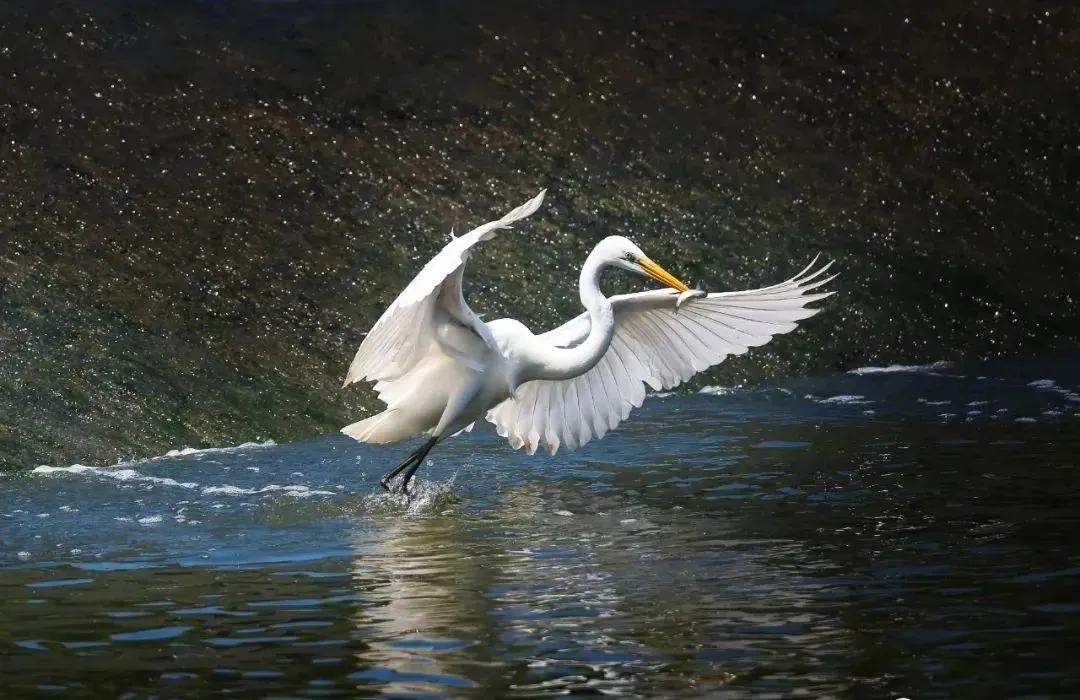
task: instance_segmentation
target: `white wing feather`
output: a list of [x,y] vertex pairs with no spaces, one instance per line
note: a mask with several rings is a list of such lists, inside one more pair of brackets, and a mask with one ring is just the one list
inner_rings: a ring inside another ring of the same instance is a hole
[[385,401],[387,392],[394,394],[394,383],[409,373],[429,352],[440,349],[464,362],[469,359],[440,342],[438,335],[440,314],[448,314],[477,333],[490,348],[496,349],[496,344],[487,325],[469,308],[462,294],[461,285],[464,268],[474,246],[479,242],[492,238],[499,229],[510,228],[510,224],[534,213],[543,201],[546,190],[542,190],[539,194],[500,219],[485,224],[450,241],[438,254],[434,256],[390,305],[370,330],[355,355],[344,381],[344,385],[367,379],[376,381],[376,389]]
[[[669,389],[688,380],[695,374],[754,347],[767,343],[773,336],[795,330],[798,321],[818,313],[820,308],[806,308],[807,304],[830,296],[832,292],[808,293],[836,277],[823,277],[831,262],[813,271],[816,259],[790,280],[761,289],[711,294],[686,299],[676,308],[679,292],[668,289],[611,297],[615,318],[615,330],[610,347],[595,367],[574,379],[560,381],[538,380],[519,386],[515,397],[490,410],[487,417],[515,450],[524,446],[531,455],[543,444],[553,454],[562,446],[570,450],[605,435],[645,401],[645,384],[654,390]],[[584,314],[539,337],[554,344],[571,347],[583,341],[591,328],[588,315]]]

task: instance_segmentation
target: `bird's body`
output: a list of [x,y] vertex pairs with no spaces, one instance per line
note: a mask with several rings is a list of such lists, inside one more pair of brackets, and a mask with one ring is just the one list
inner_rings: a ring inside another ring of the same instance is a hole
[[[828,265],[811,272],[812,265],[787,282],[756,290],[715,294],[694,293],[624,238],[615,235],[602,240],[587,258],[578,279],[584,313],[548,333],[534,335],[523,323],[507,318],[484,323],[466,304],[461,287],[465,264],[474,245],[538,209],[545,192],[500,219],[453,239],[421,271],[378,320],[355,355],[344,384],[371,379],[387,410],[341,429],[363,443],[389,443],[426,433],[430,439],[384,477],[382,485],[404,470],[403,489],[434,444],[487,418],[515,449],[524,447],[532,454],[543,444],[554,454],[561,445],[571,450],[605,434],[645,400],[645,383],[655,389],[676,387],[694,374],[796,327],[796,322],[818,312],[804,306],[830,293],[807,293],[833,278],[822,276]],[[599,288],[600,276],[607,267],[621,267],[655,279],[671,288],[605,298]]]

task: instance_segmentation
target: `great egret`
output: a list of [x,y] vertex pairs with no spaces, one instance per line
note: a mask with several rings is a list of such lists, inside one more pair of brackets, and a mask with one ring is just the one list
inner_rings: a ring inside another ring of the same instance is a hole
[[[387,410],[343,428],[342,432],[364,443],[391,443],[425,432],[430,438],[381,478],[380,483],[388,491],[391,480],[403,471],[402,491],[432,448],[441,440],[471,427],[485,415],[515,450],[524,446],[531,455],[543,444],[553,454],[562,446],[569,450],[605,435],[645,401],[645,383],[655,390],[672,388],[703,370],[796,328],[796,322],[820,311],[805,306],[832,293],[808,293],[836,277],[823,277],[831,262],[812,271],[817,259],[795,277],[773,286],[753,290],[707,294],[691,290],[624,237],[611,235],[599,242],[584,262],[579,279],[579,294],[585,312],[556,329],[537,335],[513,318],[483,322],[467,304],[462,292],[463,271],[474,246],[536,211],[547,192],[542,192],[501,218],[453,239],[427,264],[380,317],[357,350],[343,385],[370,379]],[[601,273],[612,266],[647,276],[670,288],[605,298],[599,287]]]

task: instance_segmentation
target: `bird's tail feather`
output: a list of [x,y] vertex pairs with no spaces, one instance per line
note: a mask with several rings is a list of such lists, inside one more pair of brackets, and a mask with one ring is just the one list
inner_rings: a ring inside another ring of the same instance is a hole
[[412,436],[419,432],[410,422],[412,421],[402,420],[394,408],[341,428],[341,432],[361,442],[379,444],[395,442]]

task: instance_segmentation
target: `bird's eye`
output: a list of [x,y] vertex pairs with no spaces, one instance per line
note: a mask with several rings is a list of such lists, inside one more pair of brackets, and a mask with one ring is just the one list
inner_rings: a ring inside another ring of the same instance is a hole
[[632,252],[626,252],[623,257],[627,261],[633,263],[637,263],[636,255]]

